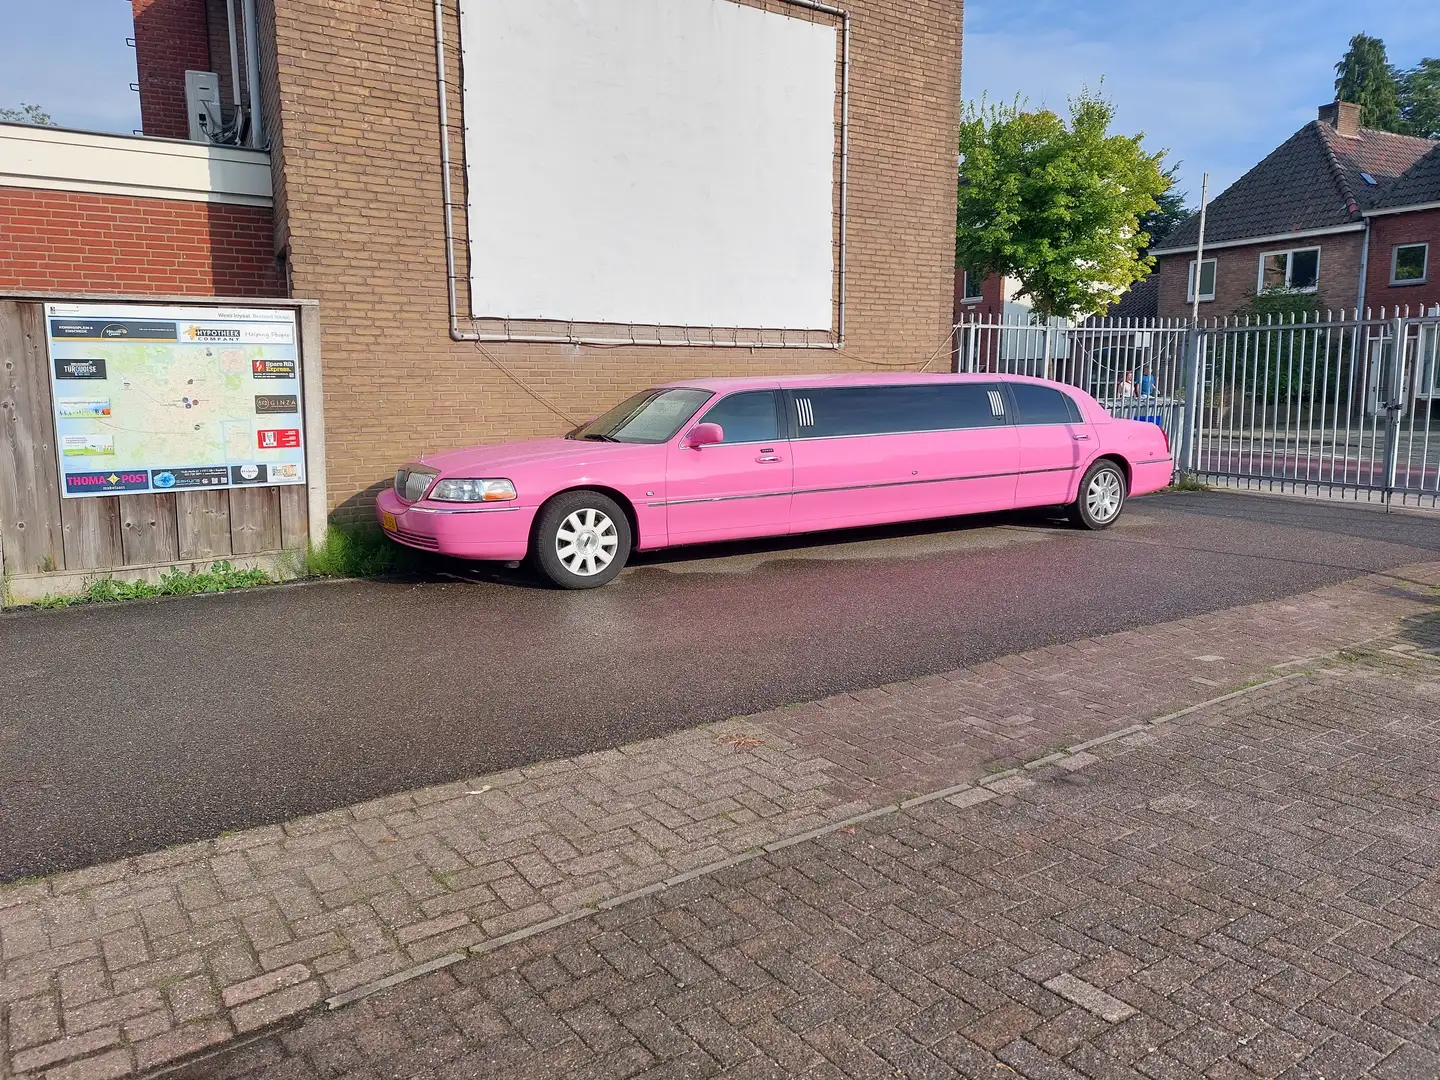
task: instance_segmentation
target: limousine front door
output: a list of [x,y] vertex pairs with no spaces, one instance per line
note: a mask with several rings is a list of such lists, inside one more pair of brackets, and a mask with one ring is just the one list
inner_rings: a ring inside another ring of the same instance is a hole
[[738,538],[785,534],[789,526],[793,470],[789,441],[784,438],[776,391],[742,391],[722,398],[691,423],[719,424],[724,433],[724,442],[692,449],[683,445],[684,434],[668,447],[666,483],[667,530],[670,544],[687,544]]

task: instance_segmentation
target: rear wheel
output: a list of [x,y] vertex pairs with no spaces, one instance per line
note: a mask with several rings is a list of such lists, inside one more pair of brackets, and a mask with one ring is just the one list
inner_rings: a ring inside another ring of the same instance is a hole
[[557,496],[542,509],[535,532],[534,561],[541,574],[556,586],[568,589],[596,588],[614,579],[623,568],[631,551],[633,540],[628,518],[614,499],[594,491],[574,491]]
[[1119,517],[1127,498],[1127,484],[1123,470],[1114,460],[1102,459],[1093,464],[1086,472],[1080,483],[1076,502],[1069,507],[1072,520],[1081,527],[1092,530],[1102,530],[1113,524]]

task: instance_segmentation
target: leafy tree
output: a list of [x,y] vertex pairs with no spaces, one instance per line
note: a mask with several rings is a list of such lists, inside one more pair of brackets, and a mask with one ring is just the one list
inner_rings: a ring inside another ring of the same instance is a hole
[[1186,205],[1187,193],[1176,189],[1178,163],[1166,170],[1163,174],[1170,184],[1166,191],[1158,196],[1156,209],[1140,216],[1139,221],[1140,230],[1149,236],[1149,242],[1146,249],[1165,239],[1182,223],[1189,218],[1192,212]]
[[1153,266],[1153,260],[1140,253],[1150,240],[1139,221],[1158,209],[1158,200],[1173,184],[1161,169],[1163,153],[1149,154],[1141,147],[1141,136],[1109,135],[1113,105],[1087,90],[1071,100],[1069,122],[1050,110],[1024,110],[1019,99],[1007,106],[972,105],[966,109],[958,134],[962,176],[958,191],[956,247],[957,265],[982,275],[1000,274],[1017,280],[1039,316],[1078,317],[1101,311]]
[[1407,134],[1425,138],[1440,138],[1440,58],[1426,58],[1421,60],[1417,66],[1401,73],[1398,82],[1401,119],[1400,130]]
[[1395,70],[1389,63],[1384,43],[1381,39],[1361,33],[1352,37],[1347,52],[1335,66],[1336,77],[1334,85],[1338,100],[1361,105],[1361,126],[1395,132],[1400,126],[1399,94]]
[[40,106],[35,104],[22,103],[18,109],[0,107],[0,122],[7,122],[29,124],[40,126],[54,126],[54,122],[49,113]]

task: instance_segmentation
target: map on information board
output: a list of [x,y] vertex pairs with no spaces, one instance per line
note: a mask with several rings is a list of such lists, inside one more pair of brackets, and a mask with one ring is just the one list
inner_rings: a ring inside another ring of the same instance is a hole
[[70,498],[117,494],[298,484],[305,481],[305,441],[295,314],[291,310],[51,303],[46,308],[57,446],[64,497]]

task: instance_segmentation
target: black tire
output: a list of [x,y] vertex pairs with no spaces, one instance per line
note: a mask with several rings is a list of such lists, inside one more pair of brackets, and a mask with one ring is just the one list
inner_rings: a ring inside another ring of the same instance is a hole
[[[613,580],[624,567],[632,550],[633,536],[627,515],[613,499],[596,491],[578,490],[560,494],[545,505],[540,512],[535,528],[532,561],[540,574],[556,586],[567,589],[586,589],[597,588]],[[608,553],[609,561],[600,565]]]
[[1068,509],[1072,521],[1080,527],[1090,530],[1108,529],[1121,516],[1128,494],[1128,486],[1123,468],[1111,459],[1100,459],[1092,464],[1081,479],[1076,500]]

